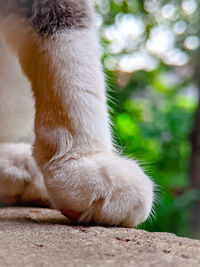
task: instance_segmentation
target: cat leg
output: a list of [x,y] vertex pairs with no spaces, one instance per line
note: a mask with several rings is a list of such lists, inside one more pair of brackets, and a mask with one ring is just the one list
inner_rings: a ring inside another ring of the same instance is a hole
[[145,174],[136,162],[121,156],[115,149],[112,144],[106,100],[104,77],[100,60],[100,51],[93,18],[93,1],[87,0],[76,0],[38,1],[34,0],[28,16],[33,12],[32,16],[24,19],[16,19],[12,23],[13,34],[9,34],[6,28],[7,39],[17,52],[25,74],[29,77],[36,100],[35,135],[34,156],[43,174],[47,190],[53,206],[67,216],[80,222],[113,225],[120,225],[130,227],[135,226],[147,219],[151,211],[153,199],[153,183]]
[[41,172],[37,166],[34,159],[31,154],[31,143],[33,140],[34,105],[33,97],[28,80],[23,74],[17,58],[9,49],[6,45],[2,37],[0,37],[0,204],[9,205],[18,203],[25,204],[30,204],[48,205],[48,199]]

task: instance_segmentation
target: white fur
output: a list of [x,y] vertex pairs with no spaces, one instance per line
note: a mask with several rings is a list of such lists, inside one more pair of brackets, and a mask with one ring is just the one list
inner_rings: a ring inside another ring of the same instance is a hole
[[6,45],[2,38],[0,36],[0,142],[18,142],[22,140],[29,140],[33,139],[33,132],[34,110],[34,102],[30,86],[30,84],[27,79],[23,74],[17,58],[12,52]]
[[2,202],[5,198],[7,199],[11,198],[16,197],[16,201],[29,202],[37,202],[43,204],[48,202],[48,198],[42,175],[35,162],[31,154],[31,145],[23,143],[14,144],[10,143],[0,144],[0,199]]
[[[51,38],[38,37],[31,27],[21,20],[12,16],[2,23],[0,29],[6,41],[19,57],[23,71],[31,82],[33,92],[35,96],[36,115],[35,122],[35,135],[34,156],[42,172],[49,196],[54,207],[59,210],[68,209],[81,214],[79,221],[88,223],[92,222],[113,225],[134,226],[144,221],[151,211],[153,199],[153,183],[144,173],[135,161],[130,160],[117,154],[112,144],[105,93],[105,84],[100,59],[99,47],[95,29],[93,25],[87,29],[66,31]],[[6,29],[4,25],[13,25]]]

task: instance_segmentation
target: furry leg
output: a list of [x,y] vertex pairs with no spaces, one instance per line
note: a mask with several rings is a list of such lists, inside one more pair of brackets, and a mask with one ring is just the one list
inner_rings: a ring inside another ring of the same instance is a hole
[[[7,34],[7,39],[15,48],[19,56],[24,72],[30,79],[36,100],[35,138],[35,148],[34,155],[43,173],[47,190],[54,207],[62,211],[65,215],[81,222],[87,223],[91,222],[112,225],[134,226],[146,220],[151,210],[153,199],[153,184],[136,162],[120,156],[113,147],[111,140],[111,133],[106,103],[104,77],[100,61],[99,47],[93,20],[93,13],[92,0],[67,0],[63,1],[59,0],[54,2],[46,1],[34,1],[34,16],[30,26],[19,20],[14,24],[19,25],[16,38],[11,35]],[[48,21],[49,13],[53,17]]]
[[[34,137],[33,131],[34,117],[34,102],[29,82],[22,72],[20,65],[16,56],[6,45],[4,39],[0,35],[0,204],[13,204],[17,203],[26,204],[33,204],[48,205],[48,199],[41,172],[37,166],[31,152],[31,143]],[[27,144],[23,142],[30,142]]]

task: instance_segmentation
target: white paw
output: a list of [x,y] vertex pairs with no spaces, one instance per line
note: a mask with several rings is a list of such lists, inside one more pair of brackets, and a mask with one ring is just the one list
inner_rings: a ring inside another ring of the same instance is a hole
[[0,202],[6,204],[11,205],[16,203],[19,201],[25,203],[30,203],[40,202],[42,203],[47,200],[47,195],[42,176],[31,154],[31,146],[28,144],[0,144]]
[[131,160],[110,153],[108,154],[96,154],[79,158],[68,161],[64,159],[52,162],[44,168],[45,181],[49,196],[54,207],[59,210],[65,215],[77,221],[85,223],[91,223],[111,225],[119,225],[129,227],[136,226],[147,219],[151,211],[153,199],[153,183],[144,173],[137,163]]

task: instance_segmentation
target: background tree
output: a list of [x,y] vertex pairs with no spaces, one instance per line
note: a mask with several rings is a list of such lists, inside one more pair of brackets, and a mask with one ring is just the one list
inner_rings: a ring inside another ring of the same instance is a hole
[[158,193],[159,203],[155,207],[155,218],[143,225],[146,229],[154,231],[167,231],[182,235],[192,235],[194,222],[198,225],[196,211],[200,198],[199,173],[199,125],[200,119],[198,104],[199,96],[196,75],[199,61],[200,31],[200,4],[198,0],[175,0],[171,1],[159,0],[96,0],[98,14],[96,20],[100,30],[104,49],[103,62],[107,76],[110,101],[111,113],[114,123],[113,130],[117,146],[125,152],[128,156],[136,158],[145,167],[148,174],[152,176],[159,187]]
[[[190,164],[190,183],[192,188],[197,189],[200,193],[200,61],[199,64],[197,71],[197,77],[199,93],[198,98],[198,105],[194,118],[194,123],[192,132],[190,137],[192,149]],[[194,203],[192,210],[192,225],[194,228],[196,232],[200,237],[200,196]]]

